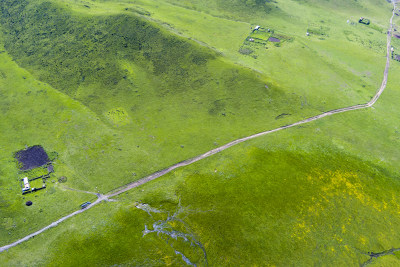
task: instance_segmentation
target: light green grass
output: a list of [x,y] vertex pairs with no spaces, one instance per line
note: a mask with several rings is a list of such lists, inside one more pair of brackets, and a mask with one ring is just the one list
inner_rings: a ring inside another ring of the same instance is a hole
[[[180,217],[191,229],[206,249],[209,265],[250,264],[265,264],[283,266],[295,264],[301,266],[325,264],[356,266],[369,259],[362,252],[380,252],[398,246],[398,232],[400,200],[397,195],[399,188],[399,172],[392,165],[399,160],[391,158],[390,146],[398,147],[399,139],[394,143],[390,136],[383,142],[371,139],[368,144],[363,144],[364,136],[355,134],[364,132],[366,126],[356,124],[362,118],[369,122],[367,131],[374,131],[376,136],[387,136],[391,126],[382,127],[379,119],[387,115],[387,111],[378,109],[345,114],[298,128],[266,136],[238,146],[186,168],[178,170],[157,180],[118,197],[118,202],[105,204],[65,223],[61,226],[43,235],[0,256],[8,264],[24,264],[24,259],[14,257],[28,248],[33,248],[31,261],[49,265],[56,264],[72,265],[130,264],[149,264],[153,265],[173,263],[179,265],[184,263],[171,250],[163,235],[150,234],[141,236],[146,224],[150,229],[154,221],[166,218],[155,213],[151,216],[135,207],[137,202],[146,203],[155,208],[173,213],[181,206],[184,210]],[[191,255],[186,243],[181,240],[172,243],[173,249],[187,251],[187,255]],[[382,104],[390,109],[396,103],[387,97]],[[339,143],[339,139],[345,142],[355,156],[350,155]],[[398,263],[394,257],[379,260]],[[343,133],[345,129],[353,139],[349,141]],[[388,158],[385,165],[378,158]],[[180,229],[177,221],[173,226],[176,230]],[[381,146],[379,151],[373,148],[377,144]],[[399,94],[398,89],[391,94]],[[379,165],[392,166],[387,168]]]
[[[333,8],[331,2],[308,5],[303,5],[294,1],[283,1],[277,4],[279,11],[251,16],[252,11],[243,6],[242,12],[246,20],[234,21],[224,17],[222,18],[212,14],[215,9],[211,9],[213,1],[170,1],[175,4],[183,5],[184,8],[171,5],[159,1],[156,5],[151,1],[135,1],[134,3],[149,11],[152,15],[151,18],[165,22],[184,35],[198,40],[222,52],[226,57],[239,64],[253,68],[266,74],[276,82],[284,87],[286,92],[295,93],[307,99],[308,104],[321,110],[331,109],[347,103],[360,103],[367,100],[373,92],[374,94],[379,82],[379,76],[384,63],[385,39],[383,32],[378,32],[363,25],[349,25],[345,22],[350,18],[352,21],[365,14],[374,18],[374,23],[386,29],[390,11],[390,4],[374,3],[373,5],[367,0],[350,8],[342,3],[336,3],[334,9],[341,11],[336,14],[329,11]],[[263,50],[257,54],[257,58],[241,55],[238,51],[252,26],[260,25],[267,28],[275,29],[295,38],[293,43],[277,49]],[[329,29],[329,37],[321,41],[318,36],[311,36],[308,38],[305,35],[308,25]],[[229,12],[229,1],[220,6],[216,12]],[[357,39],[347,40],[344,32],[357,36]],[[173,11],[179,14],[178,16],[170,16]],[[207,11],[214,10],[210,15]],[[344,53],[352,56],[345,56]],[[233,11],[235,15],[241,17]]]
[[[0,107],[2,111],[0,141],[0,213],[0,244],[4,245],[34,231],[73,210],[94,196],[65,190],[64,186],[103,193],[179,161],[192,157],[236,138],[290,123],[326,110],[368,101],[380,84],[385,60],[385,32],[391,6],[383,1],[336,2],[330,1],[283,1],[262,7],[240,1],[65,1],[36,1],[2,1],[2,42],[5,46],[0,55]],[[167,237],[153,233],[142,236],[145,224],[149,227],[157,220],[164,220],[181,206],[185,209],[178,217],[183,221],[171,221],[171,228],[191,232],[207,248],[209,265],[311,265],[315,264],[356,265],[369,259],[359,251],[381,251],[398,246],[399,200],[397,196],[400,137],[398,128],[399,64],[393,61],[388,87],[373,109],[341,114],[249,142],[170,174],[118,198],[118,202],[102,204],[1,255],[0,259],[7,265],[184,265],[182,258],[173,251],[181,251],[200,266],[204,262],[199,253],[181,240],[166,243]],[[60,154],[55,164],[55,182],[60,175],[69,177],[65,184],[48,182],[47,190],[22,198],[18,183],[19,174],[12,156],[15,151],[36,143]],[[272,28],[294,40],[254,52],[255,58],[239,54],[238,50],[255,25]],[[137,201],[167,211],[151,216],[135,207]],[[370,18],[373,27],[346,23],[347,19],[355,21],[361,16]],[[310,25],[324,32],[306,37],[305,32]],[[28,208],[23,204],[33,198],[34,205]],[[397,262],[393,257],[380,260]]]

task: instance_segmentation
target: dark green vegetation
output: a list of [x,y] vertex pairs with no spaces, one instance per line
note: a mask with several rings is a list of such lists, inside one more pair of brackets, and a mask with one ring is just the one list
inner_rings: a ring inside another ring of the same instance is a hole
[[[167,82],[165,86],[156,89],[158,94],[164,95],[168,92],[175,94],[183,90],[187,90],[196,82],[201,84],[204,69],[199,70],[200,77],[194,73],[198,66],[203,67],[214,55],[175,37],[169,36],[157,27],[136,17],[125,15],[90,17],[73,14],[53,3],[49,2],[36,3],[29,5],[27,1],[2,1],[2,20],[3,26],[6,31],[5,40],[5,47],[22,66],[27,66],[42,80],[61,90],[69,95],[77,98],[101,114],[103,110],[101,106],[105,99],[112,97],[118,99],[125,97],[132,97],[133,89],[139,87],[133,85],[134,79],[127,69],[123,69],[120,61],[125,60],[146,69],[151,74],[158,78]],[[84,88],[89,86],[100,87],[89,95],[79,95]],[[175,79],[178,75],[182,79]]]
[[[120,15],[91,17],[73,14],[53,3],[47,2],[29,4],[25,0],[15,5],[15,1],[2,1],[2,21],[5,32],[5,47],[18,63],[32,72],[39,78],[83,103],[100,116],[116,105],[125,105],[136,127],[128,130],[136,130],[146,114],[153,112],[159,113],[167,108],[161,104],[157,110],[147,111],[146,99],[151,97],[152,101],[178,102],[177,96],[186,98],[185,104],[188,108],[183,116],[191,117],[190,110],[194,107],[198,113],[208,112],[208,114],[221,117],[221,113],[231,113],[229,107],[236,109],[236,113],[252,115],[254,109],[260,109],[259,113],[264,117],[266,112],[279,108],[276,104],[267,106],[263,103],[253,103],[250,107],[238,100],[239,96],[246,94],[249,100],[258,101],[269,98],[290,98],[295,109],[296,98],[284,96],[282,90],[277,89],[265,90],[264,77],[236,67],[215,60],[216,54],[186,40],[172,36],[151,23],[130,15]],[[149,84],[142,84],[144,77]],[[183,111],[172,110],[178,114]],[[160,128],[169,126],[160,124]],[[180,127],[185,128],[184,121]],[[196,126],[190,125],[191,129]]]
[[[44,192],[37,193],[38,198],[45,194],[54,194],[54,200],[47,201],[45,205],[32,205],[32,219],[37,212],[37,224],[24,223],[29,216],[17,208],[25,202],[19,196],[19,177],[12,158],[12,153],[28,145],[42,144],[46,151],[57,151],[61,155],[56,167],[57,175],[69,177],[65,186],[103,193],[184,159],[194,156],[236,138],[281,125],[273,119],[281,113],[295,114],[292,119],[315,113],[312,108],[302,109],[300,96],[286,94],[263,75],[225,61],[218,53],[166,31],[155,24],[129,13],[93,16],[72,11],[66,6],[54,1],[2,1],[0,5],[2,29],[1,80],[1,94],[0,105],[3,116],[0,122],[3,130],[0,139],[2,149],[1,182],[5,190],[1,196],[4,209],[4,219],[18,221],[10,232],[7,227],[2,228],[1,240],[9,242],[48,223],[83,203],[84,195],[69,202],[64,199],[72,194],[54,178],[55,183]],[[40,216],[40,211],[46,211],[46,216]],[[59,206],[58,202],[67,203]]]
[[[294,119],[311,114],[313,109],[302,109],[300,96],[288,95],[262,75],[226,62],[216,53],[193,42],[174,36],[153,23],[132,15],[124,14],[108,16],[90,16],[73,12],[55,2],[43,1],[2,1],[1,9],[5,48],[17,63],[31,72],[35,77],[84,104],[115,133],[99,138],[91,148],[91,159],[109,167],[100,171],[97,167],[92,169],[94,175],[88,175],[89,182],[101,186],[95,181],[102,180],[110,181],[101,184],[102,189],[107,191],[115,187],[115,181],[122,184],[132,180],[131,173],[146,174],[214,147],[218,144],[271,127],[278,126],[273,118],[284,112],[294,114]],[[75,167],[82,172],[88,169],[88,162]],[[100,153],[113,155],[104,162]],[[110,148],[117,139],[119,148]]]
[[[16,1],[0,1],[1,16],[0,61],[0,130],[0,159],[0,245],[8,244],[79,208],[80,203],[94,200],[94,196],[67,189],[72,188],[103,193],[179,161],[199,154],[236,138],[284,125],[329,109],[365,102],[372,96],[380,83],[384,64],[386,29],[391,7],[386,1],[370,0],[348,1],[291,1],[193,0],[82,1],[78,0]],[[121,195],[116,202],[103,203],[0,255],[0,261],[6,265],[64,265],[68,266],[121,265],[182,265],[189,261],[201,265],[219,266],[224,265],[360,265],[373,255],[400,247],[399,153],[400,143],[398,110],[400,65],[393,61],[387,89],[373,109],[342,114],[245,143]],[[23,199],[18,184],[19,173],[13,158],[13,152],[39,143],[48,151],[58,151],[55,173],[47,188]],[[282,40],[289,37],[292,41],[255,52],[257,59],[237,52],[254,25],[269,25]],[[397,264],[400,256],[395,252],[370,261],[377,264]],[[354,23],[362,15],[371,19],[370,26]],[[34,202],[32,206],[24,206],[27,200]]]

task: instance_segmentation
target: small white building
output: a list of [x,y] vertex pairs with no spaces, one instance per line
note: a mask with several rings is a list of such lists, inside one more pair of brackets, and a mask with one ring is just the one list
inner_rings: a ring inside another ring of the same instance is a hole
[[255,30],[259,30],[260,28],[260,26],[258,25],[253,29]]
[[22,191],[26,191],[30,190],[30,188],[29,181],[27,177],[25,177],[24,179],[23,177],[24,189],[23,187]]

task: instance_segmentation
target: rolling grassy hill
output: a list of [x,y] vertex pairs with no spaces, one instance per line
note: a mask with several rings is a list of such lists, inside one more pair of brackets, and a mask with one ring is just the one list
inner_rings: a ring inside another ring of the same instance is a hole
[[[5,245],[54,221],[93,197],[87,194],[71,191],[67,187],[104,193],[162,168],[204,152],[237,138],[280,126],[331,109],[368,101],[380,83],[385,59],[385,34],[391,6],[384,1],[244,1],[240,0],[190,1],[165,0],[111,1],[14,1],[1,1],[0,107],[2,111],[0,139],[0,209],[3,221],[0,225],[0,244]],[[387,90],[373,109],[344,114],[254,140],[177,171],[119,197],[117,202],[102,204],[21,245],[0,254],[0,259],[8,265],[183,265],[187,262],[213,265],[358,265],[368,260],[367,251],[380,252],[398,246],[399,205],[398,192],[399,135],[398,128],[399,65],[393,61]],[[45,192],[23,198],[18,187],[19,174],[12,154],[28,145],[37,144],[60,154],[55,164],[56,175]],[[256,24],[291,38],[279,46],[250,44],[251,54],[245,55],[238,52]],[[371,262],[395,263],[399,256],[395,254]],[[371,18],[371,27],[356,23],[360,16]],[[59,184],[56,179],[63,174],[69,178],[66,184]],[[30,198],[35,204],[25,208],[24,202]],[[143,232],[160,228],[164,233]],[[175,240],[173,234],[182,235]]]
[[[47,210],[49,215],[36,217],[31,214],[34,226],[27,222],[20,207],[24,200],[19,196],[17,179],[24,174],[18,174],[12,154],[28,145],[42,144],[48,151],[56,151],[60,156],[56,166],[57,174],[68,176],[68,187],[90,190],[103,193],[182,160],[189,158],[236,138],[285,123],[274,119],[282,113],[290,113],[297,118],[314,113],[311,108],[302,110],[299,97],[286,95],[283,89],[273,84],[263,75],[226,61],[214,51],[172,34],[156,25],[132,14],[120,14],[91,16],[74,11],[58,2],[24,2],[3,1],[1,5],[4,49],[2,55],[2,106],[4,116],[1,122],[6,131],[2,131],[2,184],[7,190],[3,197],[6,210],[5,221],[12,217],[16,228],[3,227],[4,240],[11,241],[27,231],[31,231],[72,209],[85,197],[79,198],[60,209],[51,202],[37,205],[33,213]],[[62,199],[61,195],[69,194],[60,188],[52,190]]]

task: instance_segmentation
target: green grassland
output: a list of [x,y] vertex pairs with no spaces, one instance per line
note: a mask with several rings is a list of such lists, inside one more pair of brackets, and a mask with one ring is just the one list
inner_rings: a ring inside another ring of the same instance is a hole
[[[278,8],[262,15],[253,15],[253,11],[242,5],[242,17],[237,15],[240,20],[235,23],[227,19],[204,14],[208,4],[214,3],[214,1],[192,1],[184,8],[178,9],[174,6],[158,2],[156,6],[150,1],[135,1],[135,5],[140,5],[151,13],[153,18],[163,21],[173,26],[185,35],[205,43],[224,53],[228,58],[237,63],[263,72],[285,88],[287,92],[293,92],[307,98],[307,102],[314,107],[321,109],[330,109],[349,101],[362,102],[374,91],[377,85],[379,70],[383,67],[377,63],[384,54],[384,33],[386,29],[386,21],[390,14],[390,5],[383,3],[364,1],[360,3],[354,3],[351,8],[347,8],[348,4],[343,1],[335,4],[335,10],[339,10],[338,14],[333,15],[330,10],[332,3],[328,1],[311,5],[300,4],[295,1],[283,1],[277,4]],[[295,39],[294,43],[274,49],[270,49],[257,54],[257,58],[241,55],[238,50],[251,28],[256,25],[280,31]],[[347,24],[347,20],[356,21],[361,16],[373,18],[372,23],[379,26],[384,30],[380,32],[364,25],[354,24]],[[309,26],[328,29],[324,36],[324,40],[320,40],[320,36],[311,36],[307,39],[306,32]],[[180,16],[167,16],[173,7]],[[219,9],[229,10],[229,1],[224,1],[225,5]],[[181,5],[190,1],[172,1]],[[352,35],[350,40],[345,36]],[[310,79],[316,76],[320,79]],[[303,71],[297,72],[300,67]],[[190,7],[196,4],[196,8]],[[343,52],[351,56],[344,55]]]
[[[57,162],[57,175],[68,176],[68,186],[103,193],[182,160],[189,158],[236,138],[286,123],[285,119],[275,120],[281,113],[293,114],[292,119],[298,119],[315,113],[312,108],[302,110],[300,97],[285,94],[283,89],[273,84],[263,75],[228,62],[215,53],[197,44],[172,35],[155,24],[129,14],[90,16],[72,11],[56,3],[45,2],[17,3],[3,1],[1,5],[2,11],[3,33],[2,38],[5,48],[2,54],[2,104],[3,114],[1,139],[3,152],[2,181],[7,189],[15,188],[4,196],[5,206],[15,203],[14,213],[5,217],[25,217],[23,212],[16,209],[23,204],[17,185],[16,165],[12,157],[13,153],[29,145],[42,144],[47,151],[56,151],[60,156]],[[77,206],[83,196],[59,208],[54,205],[49,217],[38,218],[35,229]],[[7,241],[13,240],[32,230],[18,223],[15,234],[1,235]],[[117,111],[123,111],[123,116],[117,116]],[[59,189],[60,194],[69,194]]]
[[[80,203],[93,200],[95,196],[67,189],[72,188],[104,193],[153,172],[216,147],[237,138],[290,123],[326,110],[368,101],[380,84],[385,61],[385,33],[392,6],[384,1],[246,1],[238,0],[188,1],[179,0],[93,1],[68,0],[36,1],[5,1],[0,2],[0,109],[0,245],[8,244],[79,208]],[[387,89],[374,108],[338,115],[251,141],[177,171],[118,197],[116,202],[103,203],[0,255],[0,261],[6,265],[92,266],[97,265],[185,265],[183,254],[193,263],[212,266],[227,265],[358,265],[368,260],[367,251],[379,252],[400,246],[398,232],[400,223],[399,160],[400,134],[397,102],[400,96],[400,65],[393,60]],[[47,189],[25,196],[20,195],[19,180],[24,174],[18,171],[13,153],[27,146],[39,144],[58,155],[54,162],[55,172],[47,183]],[[238,52],[256,24],[288,38],[279,46],[258,47],[250,56]],[[399,253],[374,260],[373,264],[398,264]],[[355,23],[361,15],[372,20],[370,26]],[[143,232],[162,225],[164,233]],[[66,183],[58,183],[59,176],[69,177]],[[154,210],[145,210],[139,203],[149,204]],[[30,208],[23,204],[28,200],[35,202]],[[173,239],[171,233],[185,236]],[[307,29],[312,29],[310,37],[305,35]]]
[[[92,180],[108,180],[110,184],[100,183],[105,191],[115,188],[115,181],[103,177],[117,176],[125,183],[131,180],[130,173],[135,172],[140,176],[210,149],[221,143],[268,128],[273,128],[289,121],[275,121],[276,117],[283,113],[291,113],[293,120],[316,113],[312,107],[302,108],[300,95],[287,95],[282,88],[263,75],[228,62],[215,53],[197,44],[172,35],[165,30],[158,28],[155,24],[129,14],[89,16],[85,14],[73,12],[55,3],[43,2],[23,3],[10,7],[5,0],[3,4],[3,20],[5,48],[17,63],[28,70],[37,78],[88,107],[97,117],[120,137],[107,140],[94,145],[92,158],[101,157],[98,153],[109,146],[108,142],[118,140],[131,157],[119,163],[119,169],[124,170],[121,176],[115,168],[93,168]],[[122,124],[115,123],[108,115],[116,109],[122,109],[126,111]],[[88,163],[82,162],[80,172],[88,169]],[[147,153],[151,166],[143,166]],[[142,154],[130,151],[146,150]],[[101,165],[115,166],[106,162]],[[137,154],[141,159],[134,159]],[[86,159],[78,158],[79,162]]]
[[[199,252],[182,239],[168,239],[165,234],[142,234],[146,225],[150,230],[155,221],[164,221],[177,211],[182,211],[168,224],[172,229],[194,236],[206,248],[208,264],[212,266],[227,265],[260,265],[283,266],[292,265],[305,266],[314,265],[357,266],[368,260],[367,252],[378,252],[399,246],[400,200],[398,196],[400,172],[395,167],[399,159],[397,151],[400,141],[397,127],[399,119],[391,113],[396,107],[400,91],[392,88],[400,81],[396,78],[387,86],[393,90],[387,92],[376,109],[345,114],[315,122],[307,126],[291,129],[245,143],[186,168],[181,169],[119,197],[117,202],[104,204],[64,223],[60,227],[21,245],[0,256],[9,265],[26,265],[26,260],[15,256],[28,251],[32,261],[47,265],[109,265],[114,264],[131,265],[185,265],[180,256],[175,254],[175,250],[183,252],[192,262],[202,265],[204,261]],[[383,257],[371,262],[379,266],[398,263],[400,259],[397,254]],[[145,203],[163,212],[146,212],[136,207],[138,203]],[[382,125],[385,118],[394,124]],[[400,67],[394,67],[393,72],[399,71]],[[371,138],[366,143],[366,134]]]

